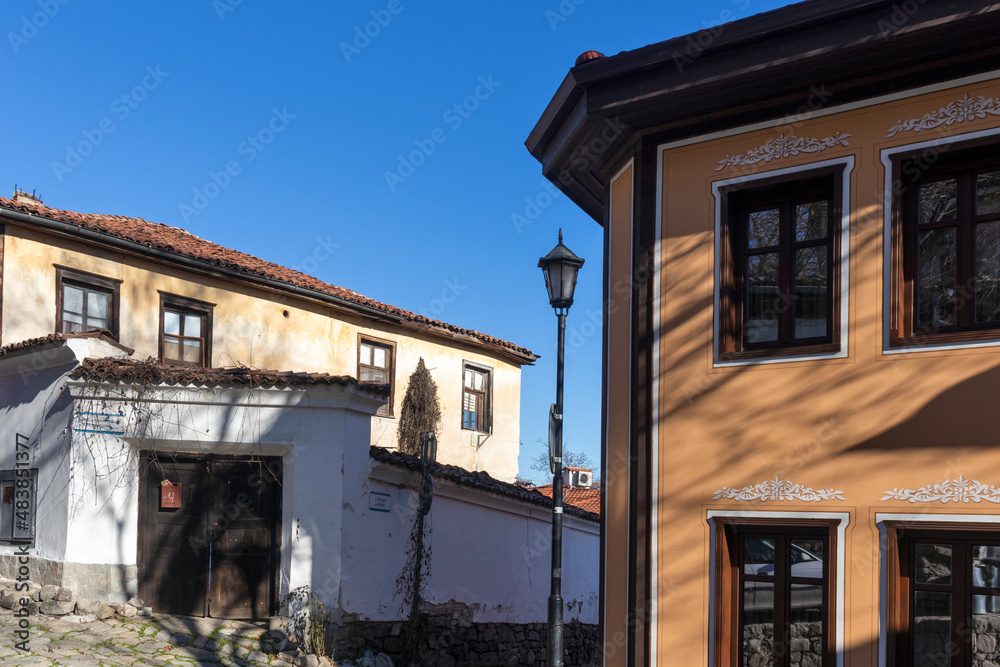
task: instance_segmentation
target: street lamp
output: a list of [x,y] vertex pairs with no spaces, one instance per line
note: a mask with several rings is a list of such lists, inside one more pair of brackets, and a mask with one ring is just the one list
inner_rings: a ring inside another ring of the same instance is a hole
[[563,667],[563,600],[561,594],[562,530],[563,503],[562,460],[562,445],[565,333],[566,314],[572,303],[579,270],[585,262],[562,244],[562,229],[559,230],[559,242],[555,248],[539,260],[538,265],[543,271],[550,304],[555,309],[558,320],[558,340],[556,401],[550,413],[550,467],[553,477],[552,558],[551,577],[551,590],[548,607],[547,667]]

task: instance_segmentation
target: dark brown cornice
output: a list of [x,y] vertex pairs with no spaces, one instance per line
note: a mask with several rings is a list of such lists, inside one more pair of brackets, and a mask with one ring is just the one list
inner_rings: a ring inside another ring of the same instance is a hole
[[[795,115],[816,102],[820,90],[826,108],[998,69],[1000,62],[1000,6],[986,0],[893,2],[889,0],[812,0],[606,58],[592,60],[572,68],[526,141],[527,150],[543,164],[543,174],[597,221],[603,222],[605,187],[612,160],[639,135],[654,135],[659,143]],[[609,122],[620,131],[607,142]]]

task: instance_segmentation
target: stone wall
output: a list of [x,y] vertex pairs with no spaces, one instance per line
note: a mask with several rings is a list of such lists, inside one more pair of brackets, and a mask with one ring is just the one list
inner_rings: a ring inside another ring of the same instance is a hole
[[[421,664],[449,667],[474,666],[482,667],[501,666],[545,666],[547,634],[546,623],[517,624],[501,623],[459,623],[450,618],[424,616],[424,630],[420,643]],[[384,653],[390,656],[395,664],[402,664],[402,654],[405,643],[406,623],[345,620],[337,630],[334,657],[339,660],[355,658],[366,650]],[[573,622],[564,626],[564,642],[565,665],[569,667],[581,667],[601,664],[598,626]]]
[[[75,598],[87,598],[110,603],[123,603],[138,592],[137,568],[133,565],[128,566],[120,565],[64,563],[29,555],[29,579],[39,585],[52,585],[69,589]],[[18,571],[18,555],[2,554],[0,558],[0,577],[16,580]]]

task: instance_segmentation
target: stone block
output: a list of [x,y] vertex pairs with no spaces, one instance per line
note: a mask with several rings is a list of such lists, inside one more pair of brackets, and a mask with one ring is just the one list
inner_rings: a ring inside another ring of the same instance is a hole
[[98,574],[91,574],[87,579],[87,586],[91,589],[98,592],[107,593],[109,586],[109,582],[107,573],[102,573]]
[[20,596],[14,591],[6,589],[0,591],[0,607],[7,609],[12,609],[19,604],[18,603]]
[[64,587],[60,587],[56,592],[54,599],[60,602],[71,602],[73,599],[73,595],[72,591],[68,588]]
[[54,600],[47,600],[40,603],[39,608],[41,613],[47,615],[57,615],[61,616],[71,614],[74,610],[75,605],[71,602],[64,602],[52,599]]
[[115,610],[109,605],[102,602],[98,602],[97,609],[93,613],[101,620],[106,620],[114,616]]

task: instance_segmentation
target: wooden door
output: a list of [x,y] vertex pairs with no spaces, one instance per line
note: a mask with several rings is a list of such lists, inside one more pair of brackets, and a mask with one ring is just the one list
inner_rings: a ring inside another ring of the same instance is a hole
[[[139,538],[139,596],[156,612],[196,616],[205,616],[209,553],[205,519],[207,507],[207,462],[193,459],[172,459],[162,454],[158,456],[144,455],[141,461],[140,488],[141,492]],[[180,485],[180,508],[161,506],[163,480]]]
[[[139,557],[140,597],[158,613],[247,619],[268,617],[275,611],[280,529],[281,474],[280,459],[186,458],[161,453],[142,455],[140,476]],[[180,507],[162,501],[163,480],[180,485]]]
[[277,533],[280,481],[273,473],[275,466],[267,467],[267,461],[218,461],[213,463],[212,503],[209,514],[211,546],[209,613],[213,617],[246,619],[269,617],[273,608],[277,566]]

